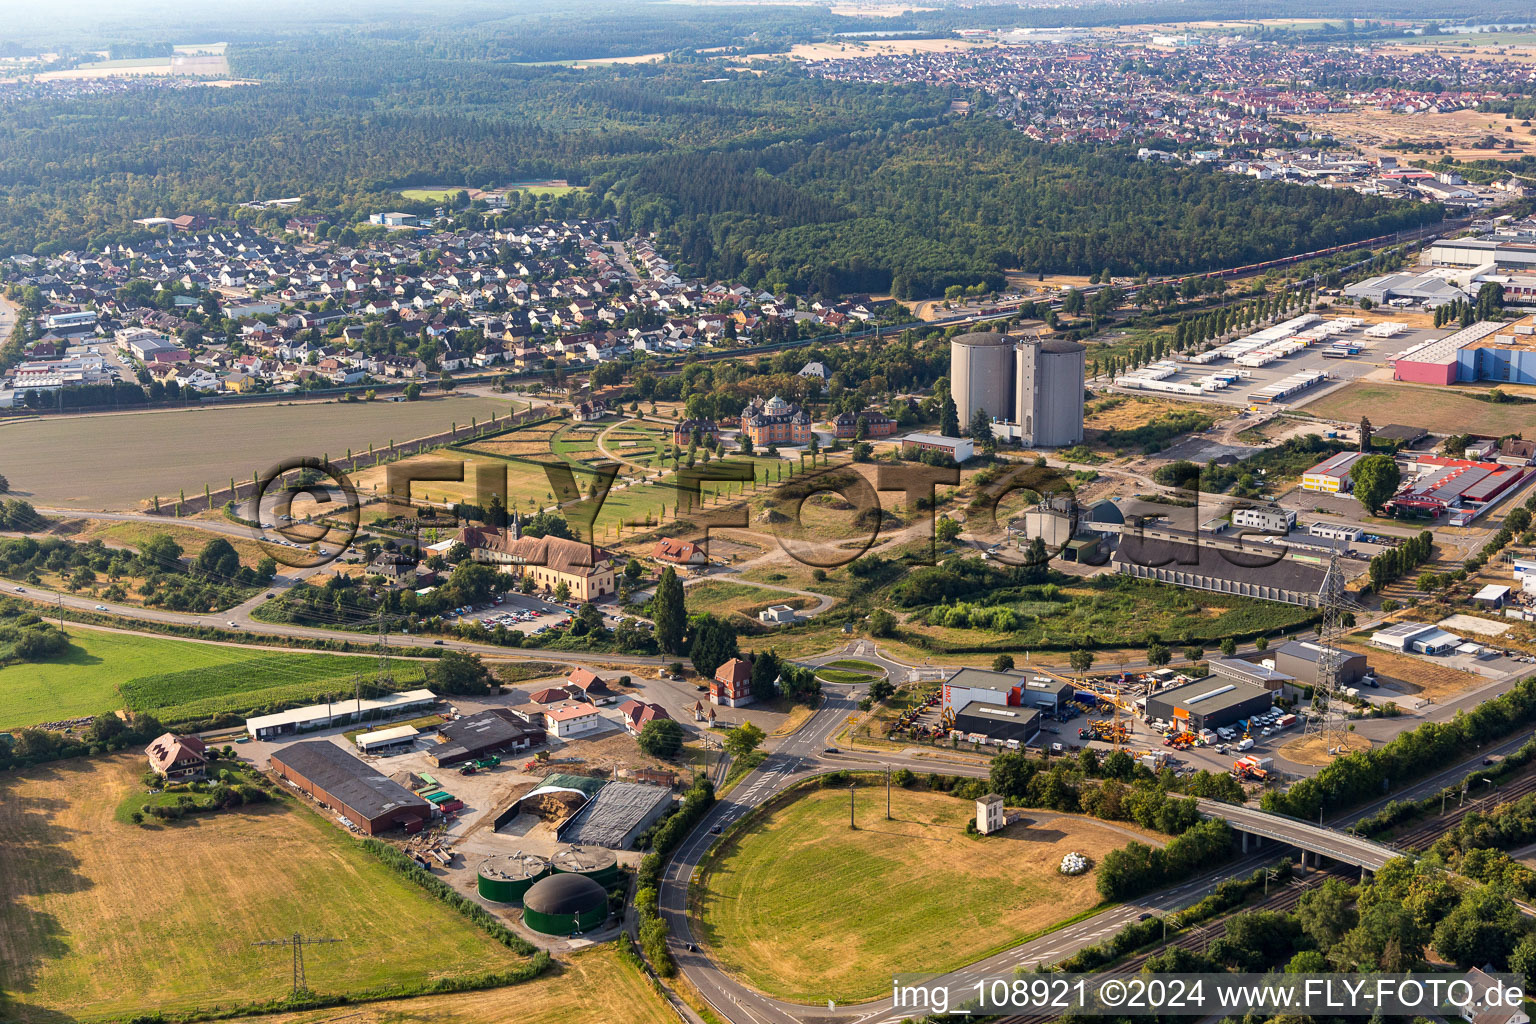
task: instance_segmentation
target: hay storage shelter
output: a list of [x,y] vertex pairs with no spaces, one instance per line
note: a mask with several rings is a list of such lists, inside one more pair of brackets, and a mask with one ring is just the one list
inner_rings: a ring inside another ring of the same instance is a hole
[[524,923],[533,930],[549,935],[566,936],[599,928],[607,921],[607,891],[599,883],[583,875],[568,873],[555,873],[535,882],[524,894]]
[[530,887],[550,873],[549,865],[544,859],[532,854],[519,852],[507,855],[487,857],[477,870],[477,892],[483,898],[492,902],[505,903],[520,902]]

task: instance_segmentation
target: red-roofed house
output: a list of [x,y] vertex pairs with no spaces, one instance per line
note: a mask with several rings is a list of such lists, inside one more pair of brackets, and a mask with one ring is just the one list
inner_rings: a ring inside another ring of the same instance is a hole
[[207,763],[206,744],[197,736],[182,736],[171,733],[166,733],[153,741],[146,749],[151,769],[167,780],[181,780],[199,777],[204,773]]
[[670,720],[671,716],[665,709],[654,703],[631,699],[620,705],[619,710],[624,716],[626,727],[631,733],[638,735],[648,722],[656,720]]
[[584,668],[577,668],[568,675],[566,681],[566,689],[573,696],[580,694],[593,703],[599,705],[611,702],[616,696],[603,678]]
[[570,693],[563,688],[555,687],[550,687],[534,692],[529,699],[534,703],[544,705],[557,704],[570,698]]
[[702,545],[673,538],[663,538],[657,541],[651,556],[658,561],[679,565],[707,565],[707,554]]
[[718,668],[710,685],[710,699],[712,703],[734,707],[750,703],[754,700],[751,690],[752,663],[740,658],[733,658]]

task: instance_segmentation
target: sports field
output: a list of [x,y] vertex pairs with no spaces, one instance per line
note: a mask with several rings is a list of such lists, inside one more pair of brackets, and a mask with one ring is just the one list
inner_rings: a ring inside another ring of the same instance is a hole
[[363,852],[351,836],[286,801],[153,829],[114,822],[113,810],[138,782],[142,758],[127,754],[105,759],[78,759],[0,776],[0,877],[7,881],[0,905],[0,988],[14,1001],[0,1016],[23,1024],[127,1017],[281,998],[291,985],[288,951],[251,946],[256,941],[301,933],[343,940],[308,950],[307,983],[316,992],[357,992],[513,968],[522,960]]
[[807,1003],[851,1002],[880,996],[895,972],[942,972],[960,967],[1081,914],[1099,903],[1092,871],[1072,879],[1056,871],[1063,854],[1077,850],[1098,861],[1109,850],[1126,844],[1128,832],[1085,819],[1038,811],[993,837],[974,839],[963,834],[975,805],[944,794],[895,790],[892,821],[885,820],[885,793],[880,788],[857,791],[859,830],[849,830],[847,790],[815,790],[774,811],[741,836],[728,840],[721,856],[709,862],[695,894],[709,951],[745,982],[770,995]]
[[501,988],[373,1003],[299,1013],[236,1018],[234,1024],[463,1024],[616,1024],[677,1024],[677,1015],[635,969],[623,964],[611,943],[559,961],[553,970],[527,983]]
[[1528,432],[1536,418],[1536,406],[1528,404],[1496,404],[1480,400],[1450,388],[1435,388],[1394,383],[1354,382],[1302,407],[1308,413],[1322,418],[1355,422],[1364,414],[1375,424],[1395,423],[1422,427],[1434,433],[1451,434],[1474,429],[1483,434],[1494,435]]
[[[130,708],[150,712],[166,721],[202,717],[287,701],[305,700],[326,690],[353,692],[353,673],[362,672],[366,683],[376,665],[371,658],[301,652],[289,653],[86,629],[70,625],[71,647],[63,657],[42,662],[14,664],[0,669],[0,730]],[[406,659],[392,663],[397,682],[421,678],[422,662]]]

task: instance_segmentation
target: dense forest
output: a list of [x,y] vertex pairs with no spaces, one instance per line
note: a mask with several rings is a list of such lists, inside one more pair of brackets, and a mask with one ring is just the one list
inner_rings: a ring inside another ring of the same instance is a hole
[[1051,272],[1179,273],[1237,265],[1384,233],[1440,217],[1435,208],[1137,161],[1126,147],[1097,149],[1034,143],[996,120],[948,116],[951,93],[921,85],[857,85],[826,82],[788,65],[756,75],[685,62],[574,68],[438,55],[436,44],[336,32],[305,40],[240,45],[230,51],[234,73],[261,79],[260,86],[224,89],[159,89],[17,101],[0,111],[0,253],[96,247],[143,235],[132,219],[200,212],[277,229],[289,213],[240,209],[249,200],[295,195],[334,223],[356,223],[372,212],[403,205],[402,187],[561,178],[588,188],[548,201],[525,195],[498,223],[571,216],[614,217],[623,230],[655,230],[688,271],[763,286],[830,293],[890,289],[902,297],[933,295],[953,284],[999,286],[1006,268]]

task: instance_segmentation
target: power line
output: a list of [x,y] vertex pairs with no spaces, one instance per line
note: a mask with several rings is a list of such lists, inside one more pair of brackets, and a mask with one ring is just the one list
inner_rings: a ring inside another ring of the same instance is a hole
[[296,998],[307,992],[307,984],[305,974],[303,947],[307,945],[338,943],[343,940],[332,938],[306,937],[296,931],[291,938],[265,940],[253,942],[252,946],[292,946],[292,996]]

